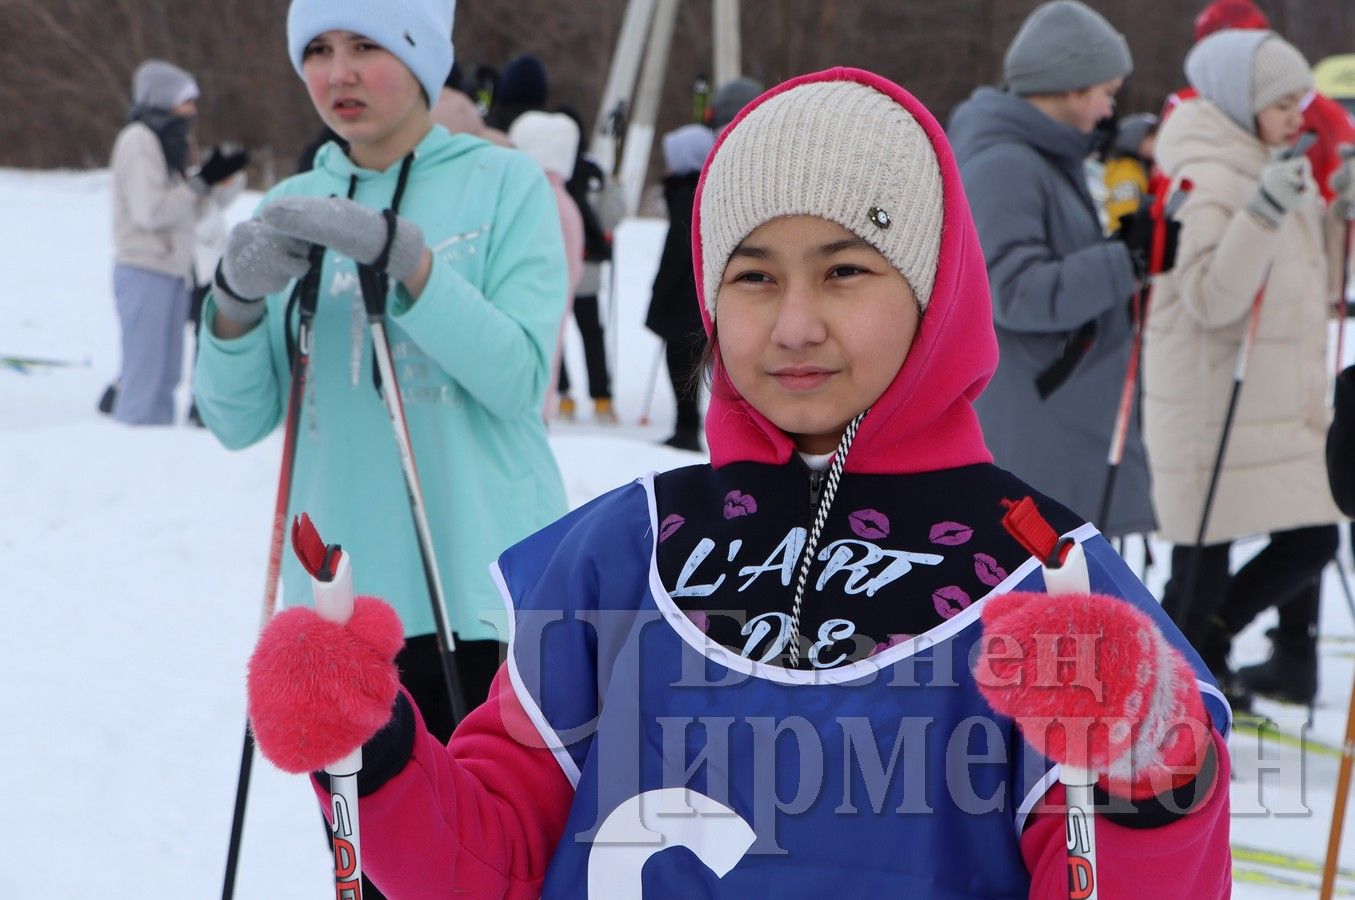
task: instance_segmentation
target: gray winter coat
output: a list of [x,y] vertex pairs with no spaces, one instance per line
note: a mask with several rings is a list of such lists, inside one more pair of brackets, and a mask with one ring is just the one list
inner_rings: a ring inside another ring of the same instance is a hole
[[[1121,243],[1105,240],[1082,170],[1091,139],[1050,118],[1021,97],[993,87],[980,88],[955,110],[948,130],[973,214],[989,274],[1000,357],[995,377],[975,405],[996,462],[1091,521],[1099,515],[1107,469],[1107,455],[1130,352],[1129,301],[1136,287],[1129,253]],[[1096,523],[1106,535],[1145,533],[1154,529],[1146,460],[1135,410],[1108,520]],[[1092,341],[1063,382],[1042,400],[1036,378],[1050,369],[1088,323]]]

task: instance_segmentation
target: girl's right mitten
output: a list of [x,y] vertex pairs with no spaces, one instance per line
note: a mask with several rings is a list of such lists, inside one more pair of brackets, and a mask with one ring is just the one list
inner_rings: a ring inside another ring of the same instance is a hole
[[393,608],[377,598],[357,597],[351,618],[343,625],[324,620],[311,608],[292,608],[277,614],[263,630],[248,666],[248,700],[250,724],[262,754],[285,772],[300,773],[315,771],[346,756],[370,739],[389,720],[400,682],[394,660],[403,643],[403,627]]

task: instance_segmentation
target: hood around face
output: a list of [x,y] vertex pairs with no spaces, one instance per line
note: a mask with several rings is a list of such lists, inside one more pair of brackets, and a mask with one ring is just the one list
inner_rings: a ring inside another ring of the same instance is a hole
[[[492,146],[483,139],[464,133],[451,133],[442,125],[434,125],[417,144],[413,151],[417,162],[423,166],[438,165],[464,155],[481,151]],[[364,168],[353,161],[338,143],[332,141],[321,146],[315,157],[314,168],[346,181],[356,175],[360,181],[383,177],[387,171],[393,174],[399,170],[400,162],[394,162],[384,173]]]
[[1172,113],[1159,133],[1154,158],[1164,173],[1175,179],[1188,164],[1200,162],[1220,163],[1245,176],[1255,180],[1270,157],[1270,152],[1255,135],[1247,132],[1213,102],[1203,97],[1196,97],[1180,104]]
[[[872,88],[902,106],[922,127],[933,148],[941,171],[944,211],[936,276],[928,306],[903,366],[863,420],[845,463],[845,471],[864,474],[905,474],[992,461],[972,405],[996,369],[997,350],[985,264],[955,160],[941,126],[921,102],[899,86],[875,74],[852,68],[836,68],[792,79],[768,91],[744,109],[719,138],[702,172],[693,213],[692,241],[700,310],[708,338],[713,328],[702,287],[701,196],[711,164],[726,139],[753,110],[774,97],[805,84],[850,81]],[[740,461],[785,464],[796,448],[791,437],[770,422],[734,389],[717,355],[706,431],[712,464],[717,467]]]
[[1027,100],[1008,91],[992,87],[981,87],[955,109],[949,124],[948,134],[955,157],[963,164],[984,150],[997,144],[1017,142],[1029,145],[1050,156],[1080,165],[1092,148],[1095,136],[1082,134],[1072,127],[1052,119]]

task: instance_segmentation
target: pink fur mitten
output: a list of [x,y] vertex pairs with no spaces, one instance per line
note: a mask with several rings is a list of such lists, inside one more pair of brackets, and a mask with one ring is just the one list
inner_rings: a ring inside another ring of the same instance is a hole
[[276,615],[264,629],[248,665],[248,716],[262,754],[285,772],[301,773],[315,771],[342,758],[371,738],[389,719],[400,681],[394,660],[403,643],[403,628],[393,608],[376,598],[357,597],[351,617],[344,625],[325,620],[310,608],[291,608]]
[[1181,787],[1197,776],[1211,744],[1210,725],[1192,668],[1147,615],[1119,598],[1096,594],[1016,593],[994,597],[983,611],[984,636],[974,672],[981,691],[994,710],[1014,720],[1028,743],[1053,762],[1098,772],[1103,788],[1118,796],[1141,800]]

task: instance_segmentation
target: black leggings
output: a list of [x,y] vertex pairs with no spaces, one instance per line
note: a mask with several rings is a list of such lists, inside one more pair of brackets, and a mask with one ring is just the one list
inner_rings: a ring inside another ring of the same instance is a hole
[[[587,372],[589,395],[593,399],[611,398],[611,393],[604,341],[604,334],[600,318],[598,299],[596,295],[576,296],[573,306],[573,313],[581,335]],[[562,354],[559,371],[558,386],[560,395],[567,395],[571,386],[564,359]]]
[[1335,554],[1339,542],[1336,525],[1319,525],[1272,533],[1268,545],[1229,578],[1229,542],[1201,547],[1194,597],[1187,622],[1181,622],[1185,588],[1196,549],[1193,545],[1176,545],[1172,552],[1172,576],[1164,591],[1163,608],[1198,648],[1214,622],[1230,637],[1243,629],[1264,610],[1273,606],[1279,610],[1281,634],[1297,639],[1310,634],[1317,621],[1319,587],[1322,570]]
[[[447,697],[435,635],[429,634],[407,639],[396,660],[402,684],[410,694],[423,717],[430,733],[444,743],[449,740],[453,730],[451,706]],[[468,711],[485,702],[494,676],[506,653],[506,644],[491,640],[462,640],[454,635],[456,662]]]

